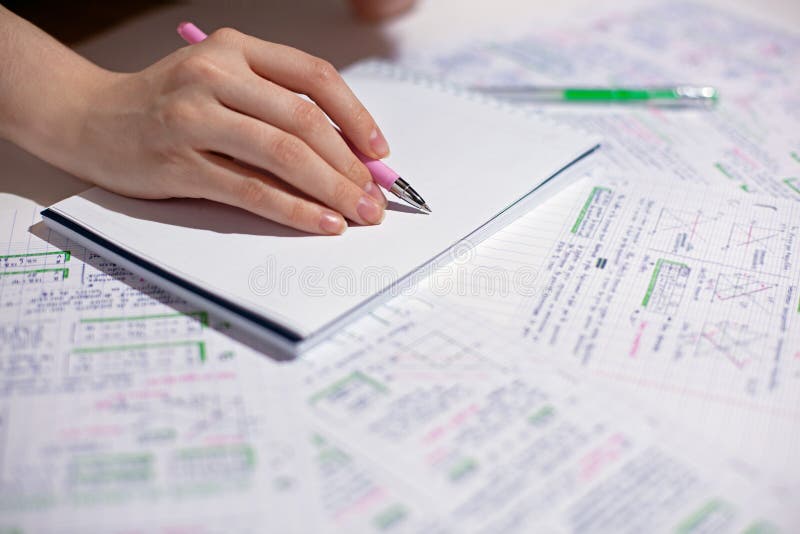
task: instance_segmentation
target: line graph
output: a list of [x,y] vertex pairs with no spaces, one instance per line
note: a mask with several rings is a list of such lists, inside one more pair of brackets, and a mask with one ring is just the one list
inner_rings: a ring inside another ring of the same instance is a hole
[[695,355],[701,357],[707,356],[716,357],[720,356],[737,368],[742,369],[754,362],[759,361],[763,353],[762,342],[768,337],[766,333],[751,329],[747,324],[726,320],[716,322],[706,323],[697,338],[696,350]]
[[696,249],[698,245],[708,243],[709,239],[706,235],[707,227],[721,219],[724,215],[720,214],[709,215],[701,210],[694,211],[668,208],[661,209],[651,234],[656,237],[667,235],[674,236],[670,238],[669,246],[663,250],[676,252],[680,250],[689,251]]
[[724,250],[740,248],[747,248],[751,246],[761,246],[771,250],[776,245],[774,244],[783,233],[783,229],[758,225],[754,222],[744,224],[742,223],[732,223],[727,242],[723,249]]
[[761,313],[772,314],[775,302],[774,290],[780,285],[767,277],[745,272],[722,272],[718,275],[714,290],[713,301],[734,303],[741,308],[757,308]]

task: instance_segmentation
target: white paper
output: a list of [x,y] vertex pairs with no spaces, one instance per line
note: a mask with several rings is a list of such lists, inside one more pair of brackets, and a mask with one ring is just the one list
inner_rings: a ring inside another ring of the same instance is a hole
[[475,101],[410,81],[399,81],[376,70],[348,76],[348,82],[374,115],[392,145],[393,155],[385,161],[417,187],[434,211],[428,215],[398,204],[388,210],[385,221],[379,227],[351,227],[342,237],[312,236],[291,230],[235,208],[204,201],[181,200],[151,201],[128,199],[96,188],[56,204],[53,209],[130,251],[194,283],[274,320],[306,337],[453,246],[597,144],[597,138],[559,127],[556,123],[498,109],[494,103]]
[[[348,473],[347,483],[326,487],[331,531],[379,531],[387,526],[413,532],[656,532],[708,528],[716,532],[734,532],[757,524],[792,525],[786,502],[760,489],[762,483],[755,471],[741,471],[735,462],[704,446],[703,441],[670,422],[648,419],[600,390],[553,366],[502,328],[489,327],[476,316],[445,305],[444,299],[422,294],[412,298],[401,298],[310,353],[302,360],[308,367],[300,394],[304,397],[311,423],[317,428],[318,447],[331,455],[339,476]],[[371,477],[364,476],[365,465],[371,467]]]
[[269,524],[281,532],[308,532],[319,518],[309,440],[292,395],[297,374],[218,332],[228,330],[202,310],[190,306],[50,231],[39,220],[40,205],[8,195],[0,195],[0,511],[0,530],[47,532],[130,532],[134,530],[182,530],[211,532],[260,531],[255,525]]
[[[540,111],[603,135],[604,145],[585,185],[572,188],[479,246],[459,269],[467,274],[479,269],[506,281],[522,268],[535,275],[532,282],[511,292],[493,283],[494,294],[474,284],[461,288],[460,305],[517,329],[533,350],[570,361],[620,388],[620,392],[667,412],[772,475],[775,486],[796,488],[799,467],[794,457],[800,442],[798,351],[800,336],[798,248],[797,244],[800,156],[797,132],[800,36],[700,4],[668,3],[576,21],[555,30],[437,50],[431,48],[404,59],[416,69],[463,84],[586,84],[627,86],[683,83],[714,84],[722,91],[718,107],[712,110],[668,110],[631,106],[540,106]],[[658,260],[665,269],[655,276]]]
[[[0,221],[6,235],[0,291],[0,482],[1,528],[43,532],[118,532],[168,530],[215,532],[379,532],[388,529],[411,532],[517,531],[586,529],[619,531],[620,520],[652,532],[690,523],[732,533],[750,525],[794,525],[783,500],[765,487],[763,477],[718,454],[710,456],[702,440],[619,403],[602,390],[531,355],[516,336],[426,290],[387,303],[296,361],[280,365],[224,335],[227,326],[45,229],[38,223],[37,205],[1,196]],[[599,499],[606,503],[603,514],[591,505]],[[633,484],[629,492],[613,489],[620,483]],[[495,491],[514,486],[513,496]]]

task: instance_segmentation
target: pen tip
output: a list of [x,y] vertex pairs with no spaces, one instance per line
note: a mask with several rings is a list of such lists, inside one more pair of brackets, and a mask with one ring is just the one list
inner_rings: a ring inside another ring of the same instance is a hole
[[422,205],[422,209],[428,213],[432,213],[432,211],[427,204],[428,203],[423,203]]

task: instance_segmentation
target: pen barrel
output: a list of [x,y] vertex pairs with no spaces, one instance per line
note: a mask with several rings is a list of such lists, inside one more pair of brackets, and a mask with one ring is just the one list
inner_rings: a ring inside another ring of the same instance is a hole
[[655,99],[670,99],[675,98],[675,92],[671,89],[618,89],[586,88],[563,89],[563,99],[567,101],[576,102],[604,102],[608,101],[619,102],[628,102],[647,101]]
[[471,89],[477,92],[500,99],[523,103],[528,102],[560,102],[564,100],[564,90],[559,88],[547,88],[527,86],[476,86]]
[[474,86],[472,90],[491,96],[518,103],[547,103],[552,102],[598,104],[602,103],[641,104],[672,107],[691,106],[712,106],[716,101],[719,93],[712,87],[683,85],[672,87],[650,87],[642,88],[544,87],[521,85],[519,86]]

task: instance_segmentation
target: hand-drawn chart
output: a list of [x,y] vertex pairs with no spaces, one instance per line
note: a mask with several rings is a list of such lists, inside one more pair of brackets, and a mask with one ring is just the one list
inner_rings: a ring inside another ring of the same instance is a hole
[[784,230],[780,228],[761,226],[754,222],[748,223],[732,223],[729,235],[727,242],[723,249],[747,248],[753,246],[761,246],[772,249],[779,246],[780,237],[783,235]]
[[688,265],[660,258],[656,263],[644,298],[642,302],[642,306],[653,312],[668,315],[672,315],[676,313],[681,304],[691,270]]
[[779,282],[772,277],[746,272],[724,271],[719,273],[714,290],[712,302],[729,303],[738,308],[754,311],[761,314],[773,314],[776,296],[775,291],[779,286]]
[[722,218],[724,214],[718,213],[711,215],[699,210],[694,211],[663,207],[660,212],[651,234],[653,238],[653,244],[663,251],[673,253],[691,253],[708,246],[712,238],[714,224]]
[[705,323],[697,339],[695,357],[720,357],[729,362],[738,369],[742,369],[764,357],[763,343],[768,337],[767,333],[755,330],[746,324],[727,320]]

